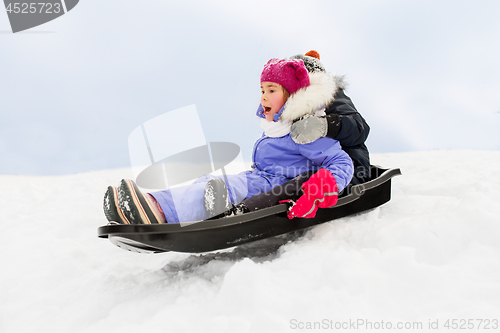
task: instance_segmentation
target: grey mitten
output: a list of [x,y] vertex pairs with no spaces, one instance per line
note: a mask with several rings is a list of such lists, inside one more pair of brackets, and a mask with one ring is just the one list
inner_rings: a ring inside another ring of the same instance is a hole
[[305,144],[313,142],[320,138],[325,136],[328,130],[328,126],[327,121],[325,117],[308,116],[301,119],[293,123],[291,127],[291,136],[294,142],[301,144]]

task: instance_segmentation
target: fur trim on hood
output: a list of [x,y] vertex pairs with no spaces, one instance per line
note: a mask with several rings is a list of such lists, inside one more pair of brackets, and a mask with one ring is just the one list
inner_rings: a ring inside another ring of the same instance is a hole
[[348,83],[345,77],[345,75],[332,75],[332,76],[334,79],[338,89],[342,89],[343,90],[347,89],[348,85]]
[[323,72],[309,73],[310,81],[310,85],[299,90],[288,98],[281,116],[280,119],[284,121],[292,121],[300,118],[308,114],[313,114],[317,111],[326,108],[334,99],[335,92],[340,89],[345,89],[347,85],[343,76],[338,76]]

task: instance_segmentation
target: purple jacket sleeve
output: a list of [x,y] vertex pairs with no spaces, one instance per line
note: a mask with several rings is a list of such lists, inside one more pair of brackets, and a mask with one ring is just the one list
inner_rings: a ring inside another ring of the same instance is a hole
[[353,175],[354,169],[352,161],[348,154],[343,151],[338,141],[330,138],[321,138],[313,142],[306,144],[299,144],[299,150],[300,154],[311,160],[317,165],[329,170],[336,180],[339,191],[343,190],[351,180]]

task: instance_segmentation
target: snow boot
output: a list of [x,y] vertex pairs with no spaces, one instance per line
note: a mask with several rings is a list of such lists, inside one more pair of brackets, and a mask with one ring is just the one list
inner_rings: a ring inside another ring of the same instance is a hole
[[204,194],[204,207],[207,214],[207,219],[218,215],[232,208],[232,205],[229,200],[229,195],[227,187],[225,183],[222,179],[218,178],[214,178],[209,181],[206,186]]
[[208,182],[205,190],[204,201],[204,206],[209,220],[221,218],[233,215],[240,215],[250,211],[248,207],[243,203],[235,205],[228,200],[229,196],[227,187],[223,180],[219,178],[215,178]]
[[113,186],[108,186],[107,190],[104,197],[103,208],[105,215],[107,219],[110,223],[125,224],[130,224],[119,207],[118,202],[118,195],[117,188]]
[[164,219],[162,219],[161,215],[151,201],[147,199],[145,195],[140,191],[135,182],[123,178],[118,189],[118,200],[119,206],[130,224],[155,224],[164,223]]

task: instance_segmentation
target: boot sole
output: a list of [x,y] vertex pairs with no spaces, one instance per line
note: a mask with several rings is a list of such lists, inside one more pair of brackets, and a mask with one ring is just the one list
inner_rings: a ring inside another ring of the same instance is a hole
[[118,189],[119,205],[124,214],[131,223],[132,224],[159,224],[160,218],[156,214],[150,204],[133,181],[127,179],[123,179]]
[[204,194],[204,207],[209,219],[216,216],[230,209],[230,204],[228,198],[228,190],[226,185],[222,179],[218,178],[214,178],[209,181],[206,186]]
[[130,224],[130,223],[121,210],[118,204],[118,193],[117,188],[112,186],[108,186],[107,190],[104,197],[103,208],[106,217],[109,222],[115,222],[121,224]]

